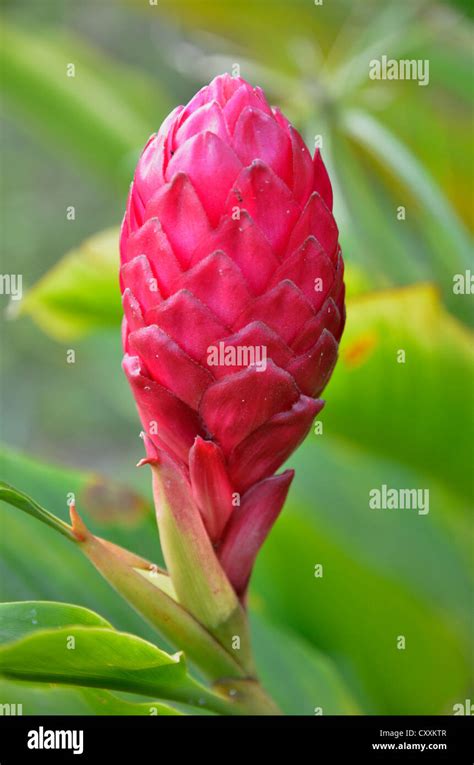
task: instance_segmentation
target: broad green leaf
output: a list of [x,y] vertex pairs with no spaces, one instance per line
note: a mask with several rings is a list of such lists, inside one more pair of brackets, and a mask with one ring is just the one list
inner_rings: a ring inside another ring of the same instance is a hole
[[182,715],[183,713],[168,705],[156,701],[148,702],[133,702],[119,697],[114,694],[101,690],[89,688],[78,688],[77,692],[96,715],[124,715],[141,716],[145,715],[152,716],[169,716]]
[[[187,674],[185,661],[182,653],[171,656],[150,643],[136,636],[103,628],[79,626],[70,626],[51,630],[39,630],[0,648],[0,674],[7,679],[90,687],[161,698],[223,714],[244,714],[253,697],[252,684],[245,681],[236,681],[238,690],[232,690],[235,681],[225,678],[226,696],[210,691]],[[245,696],[245,684],[250,686],[249,697]],[[261,703],[257,692],[257,704]]]
[[0,670],[5,677],[12,679],[79,685],[168,697],[174,686],[186,686],[186,669],[182,657],[171,656],[138,637],[101,628],[74,625],[53,630],[39,630],[11,644],[4,645],[0,650]]
[[23,680],[102,688],[176,700],[193,705],[199,703],[199,686],[188,676],[182,655],[170,656],[153,645],[135,636],[97,627],[70,626],[53,630],[39,630],[11,644],[4,645],[0,650],[0,672],[8,679]]
[[94,626],[109,629],[113,629],[112,625],[93,611],[77,606],[65,603],[45,601],[24,601],[20,602],[0,603],[0,643],[10,642],[41,629],[59,628],[68,625]]
[[120,715],[147,716],[178,715],[183,714],[172,707],[156,701],[138,702],[132,702],[104,690],[78,687],[69,687],[37,685],[21,681],[14,682],[0,679],[0,714],[7,715],[107,715],[116,716]]
[[118,232],[114,228],[100,233],[82,243],[79,248],[70,252],[26,294],[21,303],[20,312],[31,316],[43,330],[59,340],[73,339],[91,331],[119,325],[122,313],[118,277]]
[[[57,692],[57,689],[32,687],[23,682],[9,683],[2,681],[0,685],[0,704],[4,703],[9,705],[8,713],[20,714],[12,705],[21,704],[21,714],[45,714],[50,704],[51,713],[55,713],[60,709],[62,714],[122,714],[143,715],[180,714],[175,709],[156,702],[148,703],[133,703],[102,690],[82,688]],[[112,625],[97,614],[87,609],[70,604],[45,601],[25,601],[0,604],[0,644],[12,642],[39,630],[55,628],[59,629],[70,625],[91,626],[106,629],[113,629]],[[48,698],[52,692],[54,699]]]

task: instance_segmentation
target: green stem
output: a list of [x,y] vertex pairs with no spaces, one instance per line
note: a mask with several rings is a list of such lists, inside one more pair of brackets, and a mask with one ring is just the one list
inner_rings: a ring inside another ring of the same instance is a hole
[[192,681],[196,692],[189,695],[189,688],[181,700],[185,703],[189,703],[196,707],[206,708],[221,715],[230,716],[263,716],[282,715],[281,711],[275,703],[266,693],[259,683],[254,680],[221,680],[213,686],[213,692],[194,680]]

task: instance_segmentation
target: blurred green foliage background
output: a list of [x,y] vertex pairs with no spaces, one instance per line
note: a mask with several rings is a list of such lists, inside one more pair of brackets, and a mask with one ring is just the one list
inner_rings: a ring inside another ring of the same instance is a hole
[[[122,372],[116,238],[133,169],[141,148],[172,107],[187,100],[212,77],[239,64],[242,77],[265,88],[272,102],[281,107],[313,147],[318,135],[335,190],[335,209],[348,271],[348,322],[337,370],[325,394],[322,434],[313,433],[289,463],[298,470],[287,507],[263,550],[252,582],[251,599],[258,662],[264,681],[287,713],[353,714],[452,713],[453,705],[472,697],[472,617],[473,295],[453,293],[453,277],[474,268],[469,250],[473,203],[472,26],[469,3],[419,0],[336,0],[319,5],[307,0],[122,0],[3,0],[2,37],[2,273],[23,274],[24,300],[10,302],[2,295],[3,441],[5,445],[2,476],[66,518],[66,496],[73,490],[90,525],[101,534],[159,562],[160,556],[150,504],[149,475],[133,468],[142,455],[137,414]],[[2,506],[2,599],[54,599],[94,608],[120,628],[151,638],[153,634],[64,540]],[[34,689],[2,684],[0,699],[24,701],[24,713],[67,711],[97,712],[96,698],[75,691]],[[430,490],[430,513],[368,509],[369,490],[382,486]],[[381,57],[430,60],[430,84],[369,79],[369,62]],[[406,650],[397,649],[397,636],[406,636]],[[406,364],[397,363],[398,350],[406,350]],[[75,364],[67,364],[67,350],[75,350]],[[66,77],[69,63],[75,64],[75,77]],[[67,220],[68,207],[75,207],[75,220]],[[314,576],[317,564],[324,566],[322,578]]]

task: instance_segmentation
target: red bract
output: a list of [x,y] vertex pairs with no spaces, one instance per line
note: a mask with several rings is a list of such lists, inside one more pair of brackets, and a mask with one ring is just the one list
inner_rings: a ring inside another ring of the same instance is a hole
[[332,208],[332,187],[318,149],[313,159],[299,134],[279,111],[269,107],[262,90],[225,74],[197,93],[187,106],[175,109],[147,144],[138,163],[121,234],[121,284],[124,308],[124,365],[147,436],[149,458],[160,462],[160,454],[184,476],[190,500],[197,506],[215,550],[237,593],[244,593],[255,557],[284,502],[293,472],[273,475],[305,437],[324,403],[318,398],[333,370],[344,322],[343,265]]

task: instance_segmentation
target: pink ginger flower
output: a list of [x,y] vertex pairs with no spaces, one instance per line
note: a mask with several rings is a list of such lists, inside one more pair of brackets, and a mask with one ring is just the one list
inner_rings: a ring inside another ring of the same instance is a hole
[[175,109],[145,146],[134,175],[121,234],[121,285],[124,309],[123,337],[125,370],[143,423],[149,460],[177,476],[188,507],[196,507],[218,560],[239,597],[244,596],[255,558],[284,503],[294,471],[274,474],[306,436],[323,403],[319,397],[334,367],[345,318],[343,264],[332,207],[332,188],[318,149],[313,158],[298,132],[278,109],[270,107],[261,88],[253,88],[242,79],[223,74],[199,91],[186,106]]

